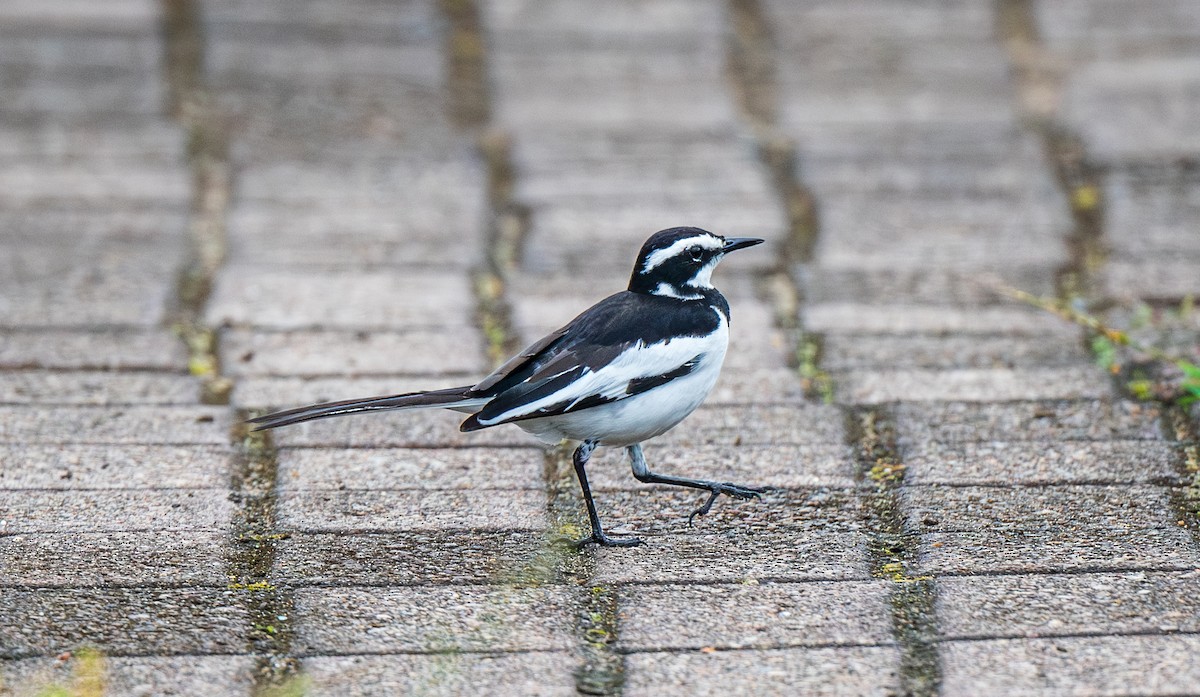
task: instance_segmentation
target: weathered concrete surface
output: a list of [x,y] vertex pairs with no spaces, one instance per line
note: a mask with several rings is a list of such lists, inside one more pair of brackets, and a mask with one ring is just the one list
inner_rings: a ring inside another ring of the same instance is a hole
[[[1195,476],[1199,405],[1186,412],[1121,396],[1074,326],[996,295],[995,286],[1173,309],[1200,290],[1199,14],[1191,0],[908,1],[656,0],[352,3],[330,0],[14,1],[0,11],[0,551],[0,697],[31,695],[86,679],[86,646],[101,652],[108,695],[265,695],[465,694],[1164,695],[1197,692],[1199,539]],[[248,413],[325,400],[472,384],[508,349],[537,338],[624,284],[639,243],[653,230],[684,223],[769,242],[727,260],[714,279],[731,301],[733,336],[724,376],[703,408],[645,449],[654,471],[768,487],[759,501],[720,500],[688,524],[707,492],[637,483],[621,450],[602,450],[588,466],[600,513],[610,533],[643,537],[641,548],[574,550],[587,524],[568,460],[512,427],[460,434],[461,414],[417,412],[311,423],[252,437],[239,424]],[[1194,323],[1183,322],[1171,343],[1197,356]]]

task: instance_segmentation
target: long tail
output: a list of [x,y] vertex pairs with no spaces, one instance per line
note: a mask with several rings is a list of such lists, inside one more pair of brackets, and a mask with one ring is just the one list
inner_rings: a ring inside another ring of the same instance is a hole
[[469,410],[486,403],[487,399],[467,396],[471,387],[456,387],[434,391],[409,393],[387,396],[331,402],[296,408],[270,414],[247,420],[257,426],[254,430],[270,429],[311,420],[368,411],[422,408],[456,408]]

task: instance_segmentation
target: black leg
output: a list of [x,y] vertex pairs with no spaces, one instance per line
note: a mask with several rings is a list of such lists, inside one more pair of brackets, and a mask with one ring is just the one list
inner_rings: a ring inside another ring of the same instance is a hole
[[645,483],[658,483],[707,490],[711,493],[706,502],[689,516],[688,522],[690,527],[696,515],[704,515],[708,513],[716,499],[723,494],[739,499],[759,498],[768,489],[734,484],[727,482],[718,482],[657,474],[650,471],[639,443],[627,447],[627,451],[630,456],[634,477]]
[[582,547],[591,543],[599,544],[603,546],[615,546],[626,547],[640,545],[643,541],[638,538],[610,538],[603,532],[591,493],[586,474],[585,466],[596,445],[595,441],[584,441],[575,451],[573,455],[574,468],[578,478],[586,506],[592,530],[591,535],[577,542],[576,547]]

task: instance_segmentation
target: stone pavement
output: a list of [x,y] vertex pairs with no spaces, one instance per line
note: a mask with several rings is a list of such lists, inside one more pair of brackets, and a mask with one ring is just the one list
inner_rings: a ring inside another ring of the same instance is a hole
[[[213,695],[559,694],[1120,695],[1200,694],[1200,410],[1131,400],[1094,360],[1077,328],[993,293],[993,279],[1040,295],[1078,296],[1100,307],[1141,299],[1163,309],[1200,290],[1200,6],[1192,0],[803,0],[353,0],[16,0],[0,4],[0,242],[0,694]],[[761,502],[722,501],[688,528],[697,494],[637,484],[619,452],[601,452],[591,468],[601,514],[612,532],[644,536],[642,548],[575,551],[563,542],[586,528],[567,450],[544,450],[514,428],[460,435],[457,414],[417,413],[319,422],[253,435],[240,422],[271,407],[472,382],[501,358],[625,283],[636,248],[651,231],[680,223],[770,240],[717,272],[734,309],[733,343],[721,383],[702,409],[646,449],[656,469],[774,487]],[[1177,342],[1196,351],[1196,318]]]

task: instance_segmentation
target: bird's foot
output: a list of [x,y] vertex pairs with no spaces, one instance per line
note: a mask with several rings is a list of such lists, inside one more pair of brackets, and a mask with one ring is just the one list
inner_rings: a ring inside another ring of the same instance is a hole
[[688,526],[692,527],[695,516],[702,516],[707,514],[718,497],[723,494],[730,496],[736,499],[747,500],[761,497],[767,490],[767,488],[753,487],[728,483],[718,483],[714,482],[710,488],[710,496],[703,505],[691,513],[688,519]]
[[581,549],[590,544],[596,544],[607,547],[632,547],[641,545],[644,542],[639,538],[611,538],[601,531],[597,530],[587,537],[575,542],[575,548]]

